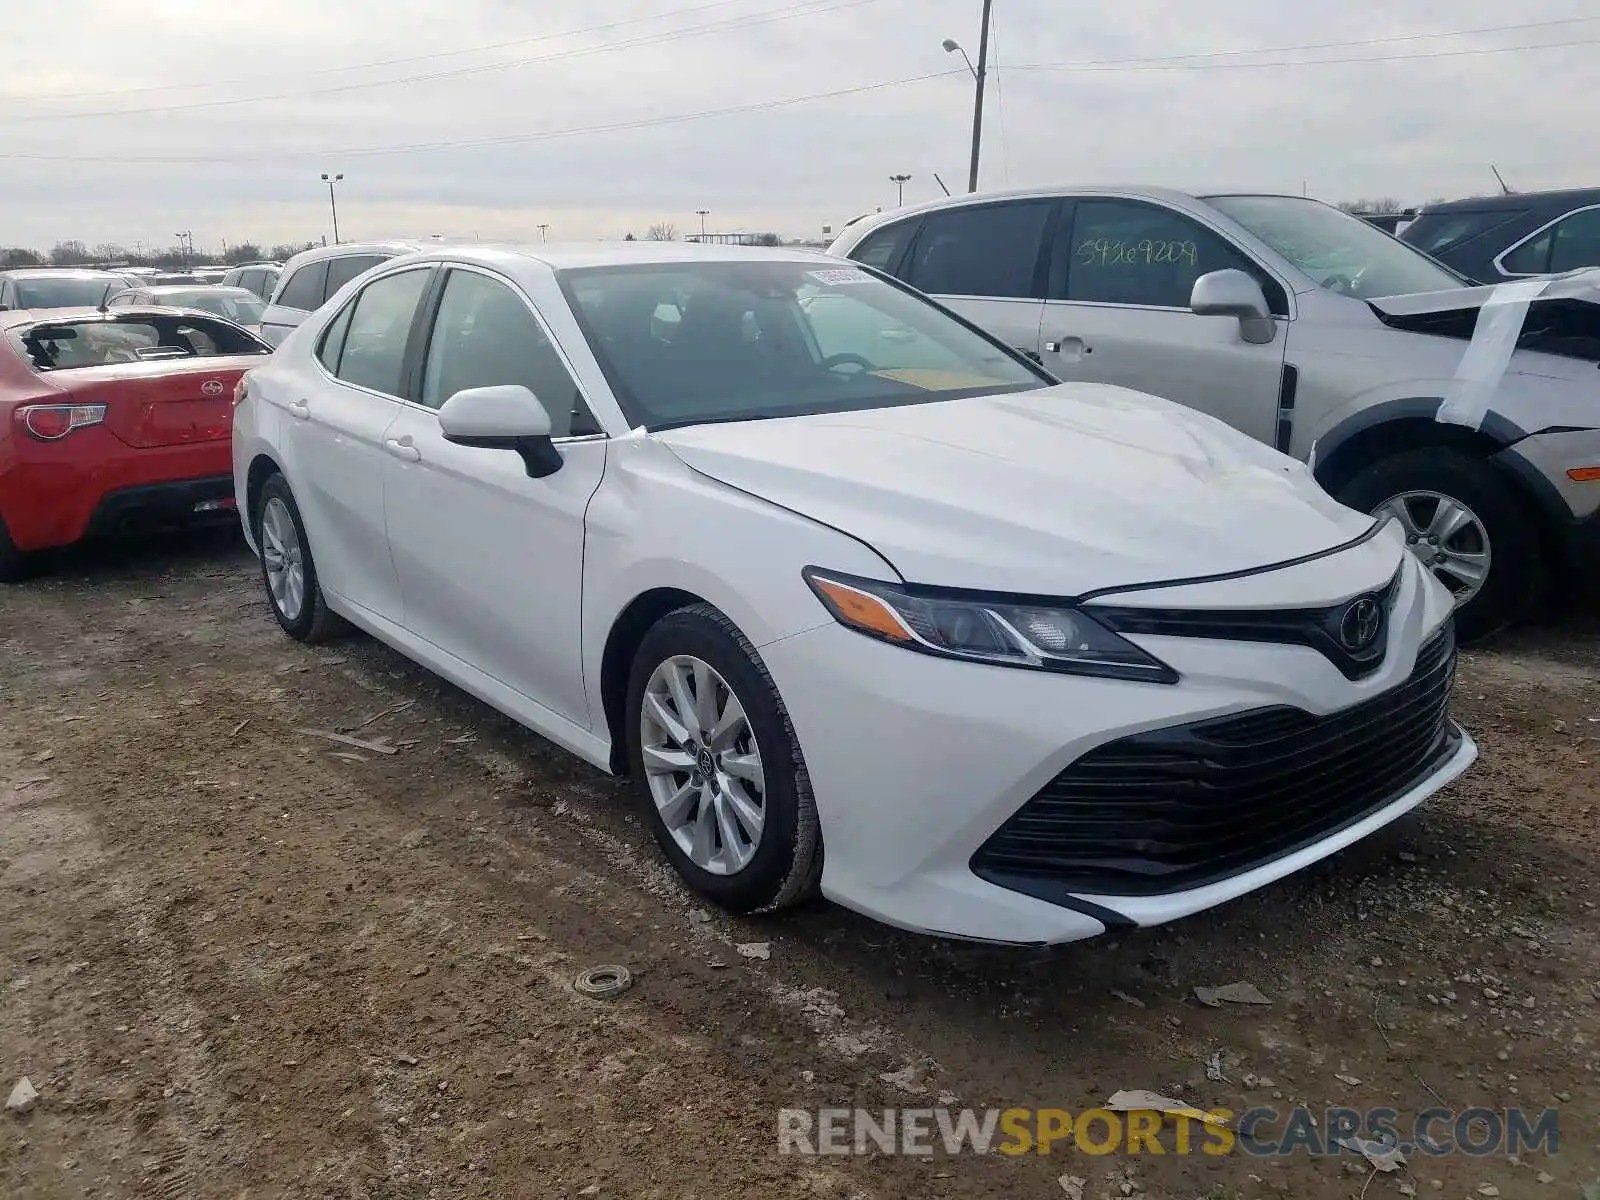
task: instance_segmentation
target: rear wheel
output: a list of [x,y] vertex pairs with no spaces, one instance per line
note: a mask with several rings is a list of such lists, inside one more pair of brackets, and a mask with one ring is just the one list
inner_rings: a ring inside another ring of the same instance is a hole
[[307,644],[323,641],[341,630],[344,623],[326,606],[300,514],[289,486],[281,474],[273,474],[262,487],[257,503],[254,523],[264,586],[274,613],[281,627],[292,637]]
[[1489,463],[1452,449],[1431,446],[1382,459],[1361,471],[1335,493],[1348,506],[1401,521],[1412,552],[1455,597],[1457,629],[1463,641],[1485,637],[1523,618],[1542,598],[1550,581],[1541,530],[1535,513]]
[[10,583],[19,582],[27,578],[31,572],[32,561],[30,557],[17,549],[12,542],[4,521],[0,518],[0,583]]
[[707,604],[667,614],[645,636],[632,666],[626,711],[626,734],[633,781],[661,849],[691,887],[729,910],[742,913],[773,911],[801,902],[815,892],[822,865],[820,830],[805,763],[780,695],[755,649],[727,617]]

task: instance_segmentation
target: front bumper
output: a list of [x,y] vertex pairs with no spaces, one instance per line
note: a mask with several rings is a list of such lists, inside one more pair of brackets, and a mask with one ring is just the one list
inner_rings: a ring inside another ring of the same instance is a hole
[[1057,943],[1095,935],[1109,926],[1155,924],[1209,908],[1298,870],[1387,824],[1462,773],[1477,755],[1471,738],[1452,727],[1459,739],[1395,795],[1375,795],[1356,817],[1305,843],[1230,865],[1227,874],[1156,894],[1055,893],[1046,899],[979,877],[972,865],[975,854],[1041,789],[1095,748],[1147,731],[1285,705],[1319,716],[1343,711],[1391,692],[1411,677],[1424,637],[1444,620],[1447,605],[1409,564],[1402,575],[1384,665],[1364,679],[1349,680],[1317,650],[1302,646],[1149,636],[1134,639],[1181,672],[1177,687],[1094,679],[935,659],[867,639],[837,625],[826,626],[762,647],[761,653],[787,705],[815,791],[826,850],[822,890],[830,898],[884,922],[917,931],[1008,943]]

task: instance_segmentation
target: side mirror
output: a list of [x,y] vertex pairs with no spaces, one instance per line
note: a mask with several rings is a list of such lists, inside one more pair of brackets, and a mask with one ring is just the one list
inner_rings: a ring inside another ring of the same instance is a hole
[[1207,273],[1196,280],[1191,295],[1190,309],[1197,315],[1231,316],[1238,319],[1241,339],[1250,344],[1270,344],[1274,339],[1276,330],[1264,292],[1258,282],[1244,271],[1230,268]]
[[522,457],[529,477],[540,478],[550,475],[561,467],[563,460],[551,441],[551,423],[547,411],[531,390],[521,385],[497,385],[463,390],[452,395],[439,410],[438,417],[444,439],[452,443],[475,448],[513,450]]

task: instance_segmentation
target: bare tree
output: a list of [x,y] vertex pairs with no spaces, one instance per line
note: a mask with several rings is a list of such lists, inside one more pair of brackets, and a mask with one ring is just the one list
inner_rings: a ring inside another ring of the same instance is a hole
[[766,232],[757,235],[753,241],[754,245],[762,247],[779,247],[783,245],[782,237],[774,232]]
[[1348,213],[1389,214],[1401,212],[1403,207],[1400,201],[1392,196],[1370,199],[1365,198],[1352,201],[1342,201],[1337,204],[1340,209]]
[[667,222],[659,222],[650,226],[647,235],[648,240],[656,242],[668,242],[677,240],[677,230],[674,224]]
[[38,252],[29,248],[21,247],[0,249],[0,265],[8,268],[40,266],[45,262],[45,257]]
[[625,236],[624,241],[628,242],[632,242],[637,240],[635,236],[632,232],[628,232]]
[[126,247],[113,243],[102,243],[94,246],[92,250],[92,255],[95,261],[107,263],[126,261],[130,255]]
[[229,263],[239,263],[257,261],[262,258],[262,250],[258,244],[247,242],[242,242],[231,245],[225,257],[225,261]]
[[89,257],[88,249],[83,242],[76,240],[70,240],[57,243],[50,252],[50,260],[54,265],[61,266],[80,264],[88,261]]

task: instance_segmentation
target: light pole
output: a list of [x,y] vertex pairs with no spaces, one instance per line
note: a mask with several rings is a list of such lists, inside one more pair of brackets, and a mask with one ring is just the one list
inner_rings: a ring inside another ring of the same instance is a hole
[[184,269],[188,268],[193,251],[192,231],[179,231],[173,235],[178,239],[180,249],[182,253],[182,265]]
[[334,242],[336,244],[340,243],[335,192],[336,184],[344,179],[343,173],[332,174],[322,173],[321,180],[327,184],[329,193],[332,219]]
[[905,183],[911,180],[912,176],[908,174],[894,174],[889,177],[890,181],[896,184],[898,189],[898,206],[903,206],[903,195]]
[[984,95],[991,22],[992,0],[983,0],[981,23],[979,59],[975,68],[963,48],[953,39],[945,39],[942,46],[946,52],[960,52],[975,80],[975,95],[969,175],[969,192],[975,192],[978,186]]
[[707,235],[706,224],[706,218],[709,214],[711,210],[696,210],[697,214],[700,218],[701,230],[701,240],[703,243]]
[[542,223],[537,226],[541,233],[541,242],[547,241],[547,231],[549,227],[549,223]]

